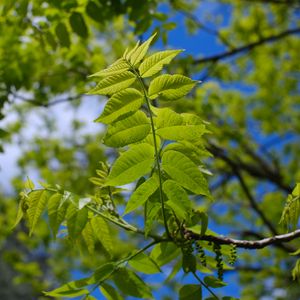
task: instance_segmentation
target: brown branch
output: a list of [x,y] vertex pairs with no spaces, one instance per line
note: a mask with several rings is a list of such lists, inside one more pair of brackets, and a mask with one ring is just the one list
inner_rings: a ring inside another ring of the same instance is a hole
[[300,229],[291,232],[286,234],[278,235],[267,238],[252,241],[246,240],[239,240],[224,236],[220,236],[206,235],[201,236],[201,235],[187,230],[185,233],[190,239],[206,241],[215,243],[221,245],[234,245],[239,248],[248,249],[261,249],[271,245],[276,245],[291,241],[296,239],[300,237]]
[[226,153],[224,149],[210,142],[207,147],[210,152],[216,157],[221,159],[228,164],[231,168],[235,168],[237,170],[245,171],[250,175],[259,179],[268,180],[287,193],[292,193],[292,187],[284,183],[281,174],[270,168],[265,168],[260,165],[254,166],[258,163],[257,159],[254,164],[246,163],[237,158],[234,159],[229,157]]
[[47,103],[43,103],[38,101],[34,99],[30,99],[16,93],[12,92],[11,93],[14,98],[18,99],[24,102],[26,102],[35,106],[43,107],[47,108],[48,107],[56,105],[61,103],[74,101],[80,99],[81,96],[82,98],[82,95],[77,95],[59,99],[57,99]]
[[274,35],[267,37],[261,39],[255,42],[239,47],[233,49],[229,51],[214,55],[194,60],[193,64],[200,64],[210,62],[215,62],[235,55],[241,53],[250,51],[257,47],[265,44],[268,43],[274,42],[290,35],[296,34],[300,33],[300,28],[293,28],[295,29],[290,29]]

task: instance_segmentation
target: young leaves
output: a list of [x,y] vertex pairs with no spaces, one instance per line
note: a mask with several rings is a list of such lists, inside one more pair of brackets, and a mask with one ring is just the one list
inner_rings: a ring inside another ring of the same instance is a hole
[[170,101],[179,99],[186,95],[190,92],[197,82],[185,76],[177,74],[175,75],[164,74],[157,77],[151,81],[148,92],[150,99],[156,99],[159,95],[159,99],[163,101]]
[[156,124],[157,128],[156,133],[161,137],[168,140],[187,141],[197,141],[201,138],[203,134],[207,132],[204,124],[186,124],[185,118],[181,115],[176,113],[170,109],[165,108],[163,109],[156,109],[157,117]]
[[131,64],[134,66],[135,66],[143,59],[147,52],[152,41],[156,35],[157,34],[154,34],[146,41],[131,53],[127,59],[129,59]]
[[121,147],[138,142],[145,138],[149,133],[151,128],[149,119],[147,117],[144,112],[138,111],[127,118],[123,119],[112,124],[108,126],[107,132],[104,138],[104,143],[109,146],[114,147]]
[[152,146],[148,144],[144,143],[133,146],[119,157],[114,164],[110,173],[107,179],[106,186],[117,186],[127,184],[132,182],[144,175],[149,173],[154,163],[154,150]]
[[121,58],[107,68],[100,71],[89,76],[90,77],[98,77],[100,78],[118,74],[122,73],[125,71],[129,70],[130,66],[128,64],[125,60]]
[[171,151],[164,152],[162,158],[162,166],[166,173],[174,180],[183,187],[187,189],[196,194],[207,195],[208,197],[209,192],[206,180],[205,178],[196,165],[186,156],[182,153],[176,151],[170,150]]
[[35,190],[37,191],[32,191],[29,195],[28,204],[28,208],[27,212],[29,223],[30,231],[30,235],[32,234],[36,226],[39,219],[45,208],[47,204],[48,198],[49,196],[48,191],[44,190]]
[[95,88],[91,90],[88,94],[109,95],[111,95],[123,89],[127,88],[131,85],[133,84],[136,79],[135,75],[131,72],[127,71],[123,71],[122,73],[118,73],[105,78],[100,81]]
[[141,253],[137,255],[129,261],[129,265],[137,271],[147,274],[155,274],[161,272],[160,268],[157,265],[152,259],[145,254],[143,253]]
[[138,187],[133,193],[130,198],[126,206],[124,214],[127,214],[145,203],[152,194],[158,189],[159,185],[158,179],[156,176],[152,176]]
[[139,67],[139,71],[140,75],[144,78],[152,76],[157,73],[162,69],[165,64],[169,64],[174,57],[183,51],[184,50],[165,50],[167,51],[163,51],[157,52],[147,58],[143,61]]
[[184,189],[178,184],[175,181],[171,180],[166,180],[163,185],[163,190],[164,192],[167,196],[169,200],[165,203],[172,209],[179,220],[181,221],[189,219],[189,216],[191,212],[191,203]]
[[113,279],[119,289],[126,295],[127,295],[139,298],[146,299],[152,298],[152,295],[151,290],[140,277],[137,276],[134,272],[127,269],[121,268],[113,275]]
[[143,95],[137,90],[132,88],[128,88],[113,95],[108,101],[105,107],[103,112],[100,117],[96,119],[96,122],[101,122],[105,124],[110,124],[115,121],[122,116],[128,113],[137,111],[141,106],[143,102]]

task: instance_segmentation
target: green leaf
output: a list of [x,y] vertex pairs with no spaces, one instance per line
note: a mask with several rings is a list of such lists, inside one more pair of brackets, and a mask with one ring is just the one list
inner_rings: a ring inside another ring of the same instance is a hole
[[161,272],[161,271],[157,264],[149,257],[144,253],[140,253],[132,258],[129,262],[129,265],[137,271],[147,274],[155,274]]
[[158,188],[159,184],[157,176],[153,176],[139,186],[132,194],[126,206],[124,214],[127,214],[145,203],[148,199]]
[[162,166],[164,170],[169,176],[183,187],[189,190],[194,193],[208,196],[210,195],[207,183],[205,178],[193,161],[188,158],[188,157],[181,153],[176,151],[170,150],[171,151],[164,152],[162,158]]
[[122,73],[119,73],[106,77],[99,82],[95,88],[91,90],[88,94],[109,95],[111,95],[122,90],[127,88],[131,85],[133,84],[136,79],[135,75],[131,72],[127,71],[123,71]]
[[127,151],[120,156],[115,162],[109,175],[107,179],[106,186],[111,186],[122,185],[133,182],[140,177],[150,172],[152,167],[154,163],[154,148],[150,145],[145,143],[133,146]]
[[182,258],[182,268],[185,273],[194,272],[192,273],[196,272],[196,258],[193,254],[187,253],[183,253]]
[[196,143],[198,142],[193,143],[188,141],[183,140],[178,143],[171,143],[164,148],[163,152],[165,152],[169,150],[173,150],[182,153],[188,157],[197,165],[201,165],[202,163],[202,158],[204,157],[211,156],[211,154],[203,147],[201,143]]
[[55,28],[55,32],[61,46],[64,47],[69,48],[71,43],[70,40],[69,33],[65,24],[60,22],[60,24],[59,22]]
[[159,96],[161,101],[170,101],[179,99],[188,94],[192,89],[195,85],[197,81],[192,80],[189,78],[178,74],[174,75],[164,74],[157,77],[151,81],[149,88],[149,92],[148,92],[150,99],[154,99]]
[[108,224],[107,223],[101,216],[96,216],[98,217],[93,217],[90,222],[95,235],[97,238],[101,243],[104,248],[108,253],[108,254],[112,254],[113,250],[113,243],[111,235]]
[[86,224],[88,220],[88,211],[85,207],[79,210],[78,209],[75,205],[71,204],[68,208],[66,217],[67,219],[67,225],[69,236],[72,238],[70,239],[74,239],[78,238]]
[[24,185],[25,189],[33,190],[34,188],[35,187],[33,182],[28,178],[27,179]]
[[178,184],[175,181],[171,180],[166,180],[163,184],[163,190],[169,200],[165,203],[170,207],[171,207],[178,219],[181,221],[189,219],[189,216],[191,212],[191,203],[184,189]]
[[115,94],[109,99],[105,107],[103,112],[100,117],[95,120],[97,122],[101,122],[105,124],[109,124],[115,121],[122,116],[128,113],[137,111],[141,106],[143,102],[143,95],[137,90],[132,88],[128,88]]
[[87,221],[86,225],[82,231],[82,236],[85,242],[89,253],[92,254],[94,253],[95,247],[95,240],[94,235],[95,237],[94,231],[89,221],[88,223]]
[[130,67],[127,62],[123,59],[119,59],[107,68],[93,74],[88,77],[100,77],[100,78],[118,74],[123,73],[123,72],[128,70]]
[[86,289],[83,289],[84,286],[88,285],[88,282],[89,278],[86,278],[74,281],[73,281],[63,285],[62,286],[58,288],[48,292],[44,292],[45,296],[56,297],[62,297],[71,298],[80,296],[88,294],[90,292]]
[[179,300],[201,300],[202,298],[202,292],[201,285],[189,284],[187,284],[182,287],[179,292]]
[[113,279],[119,289],[126,295],[144,299],[152,298],[152,294],[150,288],[144,282],[144,281],[133,272],[127,269],[121,268],[113,275]]
[[218,288],[226,286],[227,284],[217,278],[213,276],[206,276],[204,279],[205,284],[209,286],[210,287],[214,288]]
[[126,118],[116,122],[108,126],[107,132],[104,138],[104,143],[109,146],[114,147],[121,147],[138,142],[145,138],[149,133],[151,129],[150,122],[146,115],[142,111],[138,111],[130,116]]
[[21,199],[19,203],[18,208],[16,219],[12,227],[12,229],[16,227],[20,222],[22,219],[24,215],[23,208],[23,206],[25,202],[25,198],[23,197],[21,197]]
[[39,219],[43,212],[47,204],[48,199],[49,195],[48,191],[44,190],[37,190],[33,191],[29,194],[27,214],[29,222],[30,232],[30,236],[33,232]]
[[152,41],[156,35],[156,33],[153,35],[146,41],[138,47],[133,52],[130,56],[130,61],[133,66],[136,66],[145,56],[147,52]]
[[49,200],[48,203],[48,214],[50,227],[53,233],[54,239],[58,233],[59,227],[65,218],[66,213],[69,205],[69,202],[63,200],[63,195],[59,193],[55,193],[57,194],[52,195]]
[[160,267],[167,264],[173,260],[173,259],[177,258],[180,252],[180,250],[174,243],[170,242],[165,242],[154,246],[150,256],[156,263],[159,267]]
[[169,64],[174,57],[183,51],[184,50],[165,50],[167,51],[162,51],[155,53],[149,57],[144,60],[139,67],[139,71],[140,75],[144,78],[149,77],[155,74],[161,70],[165,64]]
[[198,125],[192,125],[186,124],[183,117],[170,109],[166,108],[162,109],[156,109],[157,116],[156,123],[157,128],[156,133],[161,137],[165,139],[172,140],[182,140],[197,141],[201,138],[203,134],[207,132],[204,124]]
[[100,290],[104,296],[107,300],[123,300],[123,297],[121,297],[114,287],[106,283],[104,283],[100,286]]
[[88,30],[84,19],[81,13],[77,12],[73,12],[70,17],[69,20],[71,26],[73,31],[79,36],[83,38],[86,38],[88,35]]
[[157,202],[155,203],[148,201],[146,204],[146,210],[145,229],[145,236],[147,237],[151,230],[153,225],[154,221],[158,219],[158,214],[161,209],[161,205],[158,203]]
[[115,270],[115,265],[112,263],[107,263],[97,268],[94,273],[90,278],[88,281],[88,284],[93,284],[102,282],[109,278],[113,273],[116,269]]

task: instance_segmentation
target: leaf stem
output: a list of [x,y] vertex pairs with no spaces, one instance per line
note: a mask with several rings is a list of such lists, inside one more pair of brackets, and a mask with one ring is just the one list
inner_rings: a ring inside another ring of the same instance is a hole
[[154,127],[153,114],[151,108],[149,99],[147,94],[147,90],[143,81],[141,77],[137,71],[135,69],[130,62],[127,61],[127,62],[138,79],[143,92],[149,114],[151,125],[153,140],[155,152],[157,171],[158,169],[159,185],[160,199],[162,211],[163,220],[165,229],[168,237],[171,238],[171,236],[168,228],[166,214],[165,209],[165,205],[163,197],[162,184],[162,177],[161,173],[159,157],[159,153],[156,140],[155,125]]

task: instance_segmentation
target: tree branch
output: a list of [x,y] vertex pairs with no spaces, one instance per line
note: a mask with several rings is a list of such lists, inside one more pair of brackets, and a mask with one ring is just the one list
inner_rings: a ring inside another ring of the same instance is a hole
[[300,27],[298,28],[290,29],[274,35],[264,38],[261,39],[255,42],[239,47],[233,49],[222,53],[207,57],[194,60],[193,64],[200,64],[210,62],[215,62],[235,55],[243,52],[247,52],[252,50],[255,48],[264,44],[274,42],[290,35],[296,34],[300,33]]
[[56,105],[61,103],[74,101],[78,99],[84,95],[82,95],[80,94],[64,98],[54,100],[47,103],[43,103],[38,101],[34,99],[30,99],[16,93],[12,92],[10,92],[13,97],[27,103],[37,106],[41,107],[45,107],[45,108]]
[[191,239],[212,242],[221,245],[234,245],[239,248],[248,249],[261,249],[271,245],[276,245],[294,240],[300,237],[300,229],[295,230],[295,231],[285,234],[273,236],[268,238],[263,238],[265,239],[251,241],[247,240],[239,240],[223,236],[204,235],[202,236],[193,232],[186,230],[185,234]]

